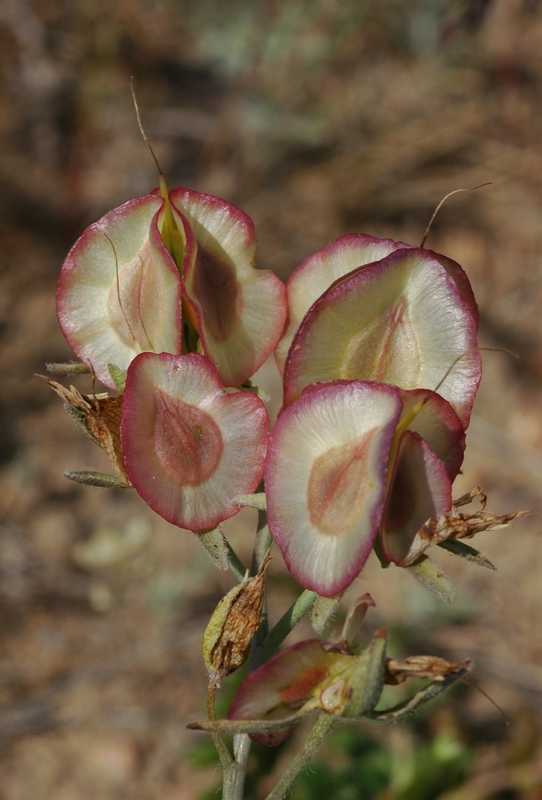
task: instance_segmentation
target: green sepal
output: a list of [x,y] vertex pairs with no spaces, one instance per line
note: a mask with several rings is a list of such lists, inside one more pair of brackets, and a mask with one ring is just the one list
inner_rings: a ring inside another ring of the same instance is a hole
[[403,568],[412,574],[415,578],[447,604],[452,604],[455,599],[455,591],[451,583],[439,565],[429,559],[426,555],[422,555],[418,560],[411,565]]
[[330,650],[327,662],[328,674],[324,681],[313,690],[313,697],[306,702],[300,711],[306,714],[316,709],[327,712],[339,718],[352,719],[363,717],[374,710],[380,699],[384,687],[386,658],[387,632],[383,629],[377,631],[368,647],[356,656],[339,652],[334,652],[336,645],[330,642],[322,645],[324,650]]
[[127,372],[121,369],[115,365],[109,362],[108,367],[109,373],[116,387],[119,392],[123,392],[125,387],[127,376]]
[[482,567],[492,570],[496,570],[497,568],[494,564],[477,550],[461,541],[454,539],[449,539],[438,544],[439,547],[453,554],[464,558],[470,562]]
[[88,420],[87,415],[67,402],[64,405],[64,409],[68,415],[82,432],[96,444],[101,448],[101,443],[91,430],[88,424]]
[[214,529],[200,533],[196,533],[197,538],[203,546],[213,565],[223,571],[229,570],[230,564],[230,557],[227,542],[221,529],[218,527]]
[[314,604],[311,610],[311,623],[314,630],[317,634],[322,635],[324,631],[331,622],[338,609],[339,604],[342,594],[329,598],[318,595]]
[[123,478],[93,470],[86,469],[75,471],[70,471],[64,472],[64,476],[70,480],[77,483],[103,488],[132,488]]
[[383,629],[379,629],[376,633],[368,647],[357,656],[353,658],[355,662],[355,668],[349,680],[349,699],[341,715],[346,718],[357,718],[365,716],[375,708],[379,701],[384,687],[387,639],[387,632]]

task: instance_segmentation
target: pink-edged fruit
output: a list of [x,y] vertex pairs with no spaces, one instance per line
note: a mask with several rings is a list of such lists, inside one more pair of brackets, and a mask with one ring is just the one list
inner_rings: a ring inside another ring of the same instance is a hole
[[245,392],[225,393],[217,369],[196,353],[180,356],[146,353],[138,356],[129,367],[124,397],[121,430],[121,443],[126,471],[139,494],[157,513],[175,525],[195,531],[209,530],[239,511],[236,497],[254,492],[262,478],[267,445],[269,420],[263,403],[254,394]]
[[362,570],[379,530],[384,558],[398,564],[404,559],[417,532],[431,518],[437,518],[447,513],[451,506],[451,484],[461,465],[465,436],[460,421],[448,402],[430,390],[401,390],[394,386],[370,382],[337,381],[308,387],[294,403],[283,410],[270,438],[266,472],[267,505],[269,526],[290,571],[302,586],[326,597],[332,597],[344,591]]
[[246,214],[231,204],[216,197],[183,189],[170,191],[169,198],[175,218],[185,217],[192,231],[197,245],[193,258],[187,259],[183,273],[183,291],[194,315],[204,354],[211,363],[216,364],[224,385],[238,387],[258,369],[273,351],[282,333],[287,311],[285,286],[279,278],[270,271],[255,269],[255,254],[256,238],[252,221]]
[[431,449],[425,440],[408,429],[400,437],[398,449],[391,467],[390,484],[380,530],[381,543],[383,555],[387,560],[399,564],[407,555],[417,532],[430,519],[436,519],[450,511],[452,500],[451,482],[444,464]]
[[449,271],[455,262],[451,262],[445,267],[426,251],[416,248],[397,250],[378,262],[360,268],[339,279],[314,303],[301,324],[292,342],[284,370],[284,401],[287,406],[296,400],[307,385],[340,379],[384,382],[406,389],[436,389],[451,405],[466,429],[481,373],[477,339],[477,318]]
[[180,353],[182,328],[181,323],[181,282],[178,270],[161,238],[158,223],[165,201],[154,194],[132,199],[88,227],[71,249],[62,267],[57,292],[57,313],[63,333],[77,355],[105,385],[113,389],[115,385],[110,373],[109,364],[125,372],[134,357],[143,352],[161,352]]
[[397,388],[380,384],[341,381],[312,387],[306,390],[298,401],[282,412],[270,438],[266,470],[266,489],[269,527],[290,571],[303,586],[329,598],[343,591],[360,572],[370,552],[380,523],[386,495],[389,456],[395,431],[402,409],[400,394]]
[[271,720],[284,719],[288,728],[265,731],[250,735],[254,740],[270,745],[277,745],[287,737],[291,729],[291,724],[307,714],[318,712],[348,719],[355,719],[372,712],[379,700],[384,686],[386,654],[386,634],[382,630],[377,632],[369,646],[358,655],[354,655],[335,646],[333,642],[316,639],[302,641],[284,650],[247,677],[240,686],[228,712],[228,720],[261,720],[265,723]]
[[303,319],[313,303],[338,279],[343,277],[355,269],[382,259],[398,249],[410,247],[409,245],[389,239],[380,239],[369,235],[359,234],[347,234],[322,248],[299,265],[292,273],[287,281],[288,319],[287,326],[275,352],[275,357],[280,370],[282,371],[292,341]]
[[398,428],[416,433],[426,441],[432,450],[444,464],[448,475],[451,481],[455,479],[463,461],[466,436],[461,422],[449,403],[435,391],[422,389],[400,390],[403,407]]

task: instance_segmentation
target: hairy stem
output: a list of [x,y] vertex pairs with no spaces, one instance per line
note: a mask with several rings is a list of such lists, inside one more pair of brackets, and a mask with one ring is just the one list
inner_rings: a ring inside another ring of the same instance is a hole
[[282,800],[287,795],[296,779],[299,775],[311,762],[318,748],[322,743],[336,721],[332,715],[324,714],[320,714],[307,738],[303,747],[300,751],[292,760],[276,785],[268,795],[266,800]]
[[[239,734],[234,736],[233,744],[234,760],[227,752],[229,763],[221,755],[219,747],[224,747],[224,743],[220,736],[220,742],[215,741],[223,769],[223,800],[242,800],[248,760],[251,744],[251,740],[247,734]],[[267,524],[266,511],[258,510],[258,526],[252,560],[252,575],[257,573],[272,543],[271,535]],[[260,655],[262,644],[268,633],[267,610],[267,602],[264,598],[260,627],[251,644],[251,671],[261,664]],[[244,578],[244,567],[229,544],[230,567],[239,581]]]
[[[213,742],[219,756],[224,774],[233,764],[233,760],[221,734],[215,734],[212,734]],[[216,686],[211,680],[208,685],[207,704],[208,717],[210,721],[216,720],[215,703]]]
[[247,766],[251,742],[247,734],[239,734],[234,737],[234,761],[223,769],[223,787],[222,800],[243,800],[244,788]]
[[[267,602],[264,600],[260,627],[251,644],[250,671],[255,670],[275,654],[283,641],[313,605],[317,596],[314,592],[304,591],[272,630],[268,631],[267,610]],[[233,743],[233,760],[221,736],[213,736],[223,769],[223,800],[242,800],[251,741],[247,734],[236,734]],[[273,791],[269,798],[282,798],[300,772],[312,759],[314,753],[333,723],[333,718],[326,716],[319,717],[301,752],[295,757],[290,766]],[[267,524],[265,511],[258,510],[258,527],[252,561],[252,573],[256,574],[272,543],[272,538]],[[245,574],[245,568],[229,543],[227,543],[230,569],[238,580],[243,581]],[[214,713],[214,700],[210,713]]]

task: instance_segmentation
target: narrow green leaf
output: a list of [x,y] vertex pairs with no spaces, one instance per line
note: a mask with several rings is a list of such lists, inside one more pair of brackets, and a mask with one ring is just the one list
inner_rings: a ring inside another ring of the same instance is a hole
[[286,613],[280,619],[269,633],[264,642],[262,647],[261,660],[264,663],[277,653],[280,646],[295,627],[308,612],[312,607],[318,595],[314,592],[305,589]]
[[496,570],[497,568],[494,564],[477,550],[461,541],[454,539],[449,539],[437,545],[447,551],[464,558],[470,562],[482,567],[492,570]]
[[102,472],[88,469],[84,469],[76,471],[67,471],[63,475],[70,480],[80,484],[91,485],[91,486],[107,488],[131,488],[129,484],[121,477],[107,474]]
[[88,374],[92,371],[90,369],[87,365],[78,362],[62,363],[48,362],[50,363],[46,363],[46,370],[53,374],[61,375]]

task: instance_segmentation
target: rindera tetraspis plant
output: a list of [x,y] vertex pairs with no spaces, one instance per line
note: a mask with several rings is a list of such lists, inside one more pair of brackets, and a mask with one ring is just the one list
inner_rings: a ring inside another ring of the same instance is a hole
[[[85,395],[49,380],[76,422],[110,457],[113,475],[82,469],[67,477],[89,485],[133,488],[164,519],[197,535],[218,568],[231,570],[239,581],[214,611],[204,638],[204,661],[209,673],[208,720],[191,725],[212,733],[224,771],[223,798],[241,799],[251,738],[276,746],[303,716],[314,716],[312,732],[268,798],[283,798],[334,723],[365,717],[388,720],[402,717],[467,674],[471,661],[453,664],[431,656],[415,656],[398,663],[388,655],[386,631],[380,629],[369,644],[359,645],[358,630],[373,597],[366,594],[353,604],[342,628],[334,636],[304,641],[278,652],[283,640],[307,612],[321,638],[345,590],[358,576],[373,548],[384,568],[392,563],[409,571],[447,602],[453,600],[453,588],[426,551],[436,545],[484,567],[493,565],[465,541],[478,531],[507,526],[517,514],[496,517],[487,512],[479,489],[453,503],[451,487],[463,460],[466,431],[482,371],[477,340],[478,311],[468,279],[459,264],[440,254],[400,242],[354,234],[341,237],[301,263],[285,285],[271,272],[255,269],[255,233],[250,217],[226,201],[186,189],[168,191],[162,179],[159,189],[123,204],[86,229],[71,249],[61,269],[57,297],[59,322],[80,363],[48,366],[58,373],[90,372],[114,393]],[[273,630],[268,630],[265,597],[266,569],[274,541],[303,592]],[[219,528],[245,505],[259,509],[251,578]],[[273,352],[283,378],[284,404],[271,433],[266,407],[250,378]],[[250,655],[250,667],[225,720],[215,718],[214,695],[222,680]],[[411,677],[427,679],[425,686],[395,708],[378,707],[385,683],[401,683]],[[482,507],[470,515],[461,510],[478,495]],[[223,737],[233,735],[233,751]]]

